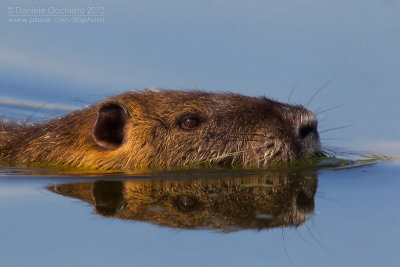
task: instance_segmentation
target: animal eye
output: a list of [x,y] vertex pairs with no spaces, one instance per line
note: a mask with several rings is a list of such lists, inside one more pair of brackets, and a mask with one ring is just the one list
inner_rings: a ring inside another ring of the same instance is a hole
[[198,206],[199,205],[199,201],[196,197],[188,195],[180,195],[176,200],[176,202],[178,209],[184,212],[191,211],[195,210]]
[[179,121],[179,125],[182,129],[187,130],[192,130],[196,129],[200,126],[201,122],[199,118],[194,115],[189,115],[184,117]]

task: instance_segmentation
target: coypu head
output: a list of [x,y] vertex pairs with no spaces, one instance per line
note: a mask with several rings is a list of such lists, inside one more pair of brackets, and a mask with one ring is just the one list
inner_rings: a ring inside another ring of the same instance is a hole
[[264,97],[252,97],[231,93],[210,93],[199,91],[186,91],[149,90],[141,92],[130,92],[109,99],[97,105],[97,118],[92,131],[93,139],[100,148],[123,156],[119,160],[123,166],[168,166],[172,165],[177,166],[206,162],[253,167],[267,167],[277,163],[291,162],[297,159],[309,157],[320,152],[320,142],[317,127],[318,122],[314,114],[302,106],[280,103]]

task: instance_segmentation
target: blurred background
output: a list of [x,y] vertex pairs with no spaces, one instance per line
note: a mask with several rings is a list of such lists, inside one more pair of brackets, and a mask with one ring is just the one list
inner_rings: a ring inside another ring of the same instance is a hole
[[162,1],[155,0],[127,1],[31,1],[1,0],[0,8],[0,114],[6,118],[19,119],[34,115],[35,120],[49,118],[92,103],[119,92],[149,88],[200,89],[211,91],[231,91],[251,95],[265,95],[280,101],[306,105],[312,98],[309,108],[318,113],[323,142],[326,146],[400,155],[400,130],[398,105],[400,98],[400,2],[393,0],[316,1],[276,0],[227,1],[223,0]]

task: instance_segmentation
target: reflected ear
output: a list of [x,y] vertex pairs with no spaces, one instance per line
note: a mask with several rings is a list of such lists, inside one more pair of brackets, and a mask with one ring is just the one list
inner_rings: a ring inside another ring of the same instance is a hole
[[97,119],[94,125],[92,134],[94,139],[99,146],[109,149],[113,150],[119,148],[123,143],[125,138],[124,127],[128,119],[128,115],[125,109],[121,104],[113,102],[108,102],[101,105],[99,109]]

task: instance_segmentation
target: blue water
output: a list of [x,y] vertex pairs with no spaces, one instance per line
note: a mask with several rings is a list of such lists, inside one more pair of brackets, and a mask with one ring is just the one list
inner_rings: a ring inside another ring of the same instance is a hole
[[[400,185],[399,166],[390,164],[376,164],[371,166],[337,170],[324,170],[319,172],[318,187],[315,197],[315,208],[309,220],[297,228],[290,227],[259,230],[246,230],[236,229],[232,232],[223,233],[219,230],[188,230],[160,226],[141,221],[132,221],[108,218],[95,214],[93,206],[75,199],[52,193],[45,188],[68,183],[80,182],[80,177],[69,178],[53,176],[1,175],[0,180],[1,241],[0,248],[3,266],[60,266],[83,265],[108,266],[112,265],[133,266],[242,266],[251,263],[252,266],[375,266],[383,264],[387,266],[397,266],[400,259],[398,243],[400,234],[398,227],[400,216],[396,209],[400,203],[397,189]],[[24,256],[18,257],[22,251]]]
[[[309,108],[318,113],[322,142],[326,150],[345,151],[344,157],[357,150],[362,155],[383,155],[391,157],[390,162],[378,157],[373,164],[351,168],[324,168],[313,172],[318,178],[318,186],[314,198],[315,206],[308,220],[298,227],[280,227],[258,231],[238,229],[230,233],[207,229],[187,230],[161,226],[140,220],[113,219],[96,214],[91,203],[51,192],[48,187],[102,180],[103,176],[80,175],[15,167],[0,167],[0,266],[294,266],[400,266],[399,204],[400,172],[400,129],[398,104],[400,100],[400,3],[392,0],[372,1],[234,1],[214,0],[192,1],[40,1],[20,2],[5,0],[0,3],[0,115],[5,119],[19,120],[30,117],[35,121],[56,117],[78,107],[84,107],[118,92],[148,88],[201,89],[212,91],[231,91],[249,95],[264,95],[286,102],[306,104],[312,99]],[[105,21],[96,23],[50,22],[28,22],[33,18],[65,19],[61,15],[39,16],[32,14],[32,9],[43,9],[46,15],[54,8],[82,8],[86,12],[100,6],[104,12],[96,14]],[[175,174],[159,174],[145,179],[173,179]],[[110,179],[132,179],[124,175],[114,176]]]

